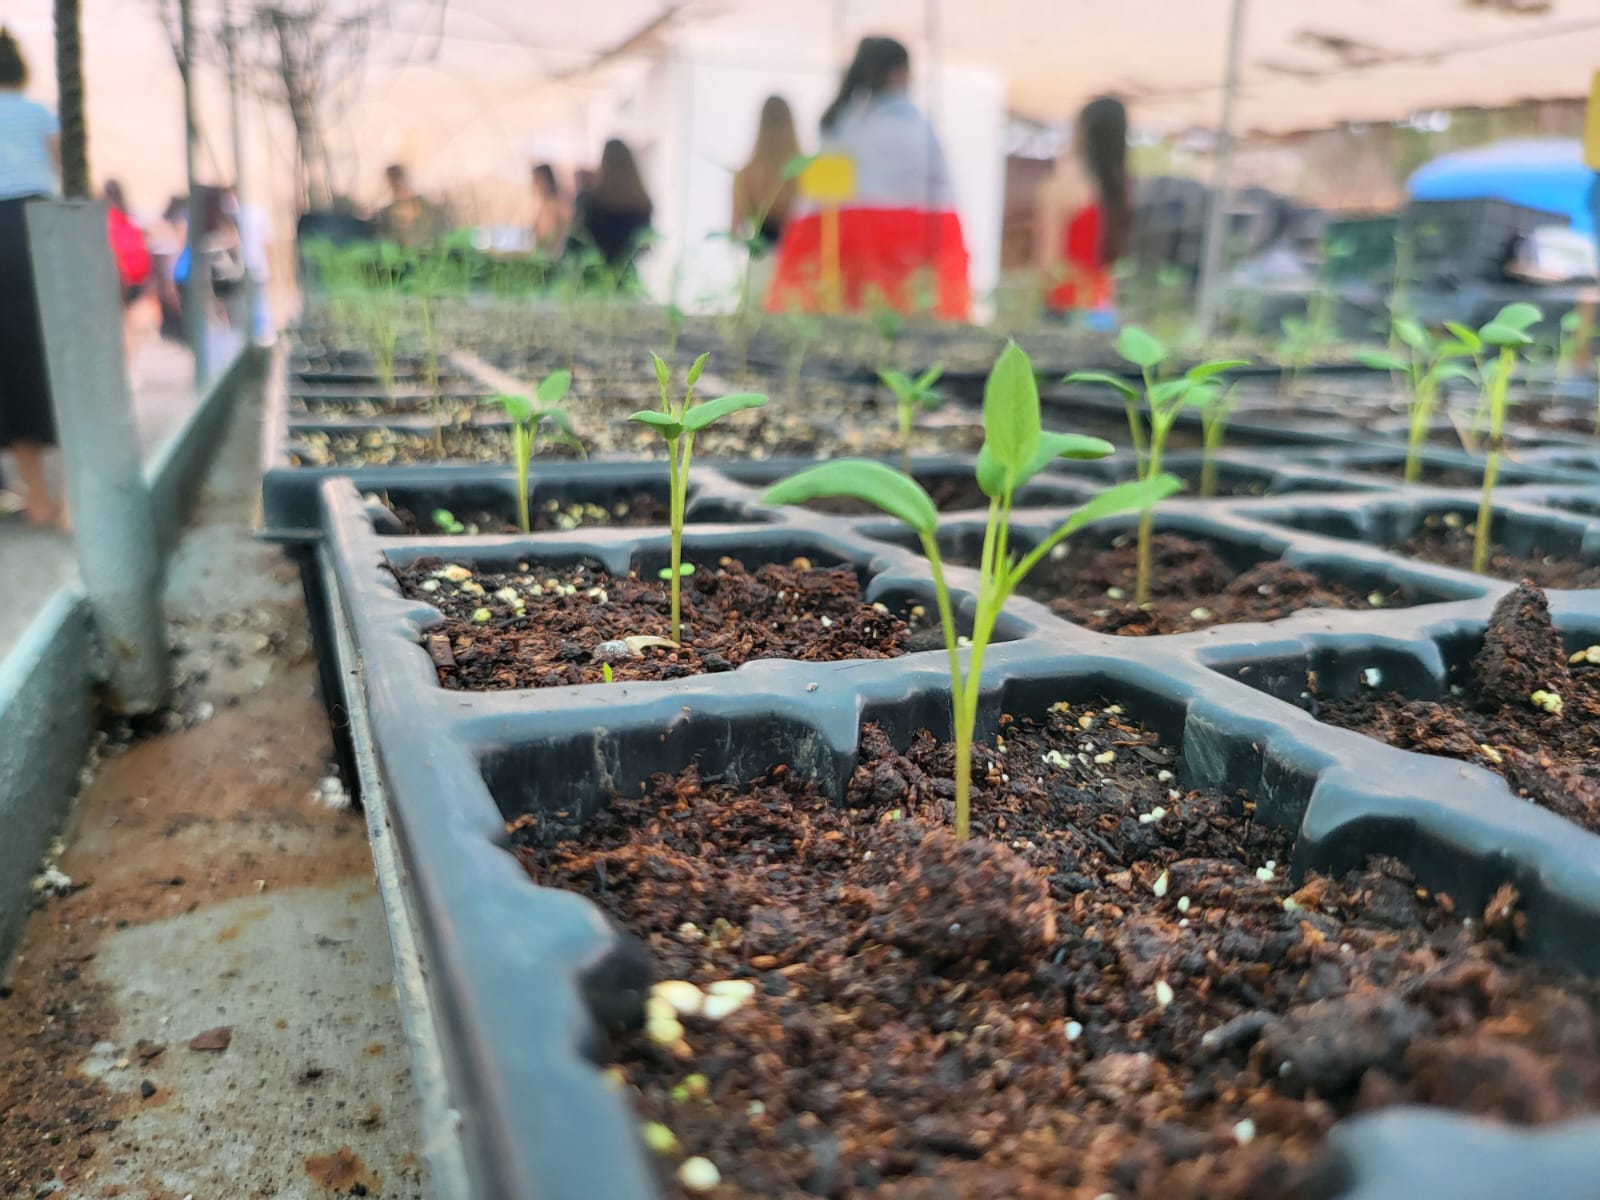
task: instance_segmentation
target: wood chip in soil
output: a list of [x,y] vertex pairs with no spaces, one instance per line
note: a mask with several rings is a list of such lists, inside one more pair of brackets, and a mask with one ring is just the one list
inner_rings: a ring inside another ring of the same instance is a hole
[[[1398,693],[1367,693],[1320,703],[1316,714],[1325,722],[1364,733],[1400,748],[1469,761],[1501,774],[1520,795],[1600,833],[1600,763],[1595,732],[1600,729],[1600,648],[1589,662],[1586,649],[1569,663],[1560,634],[1553,628],[1544,592],[1525,582],[1497,602],[1482,648],[1468,668],[1458,693],[1437,701],[1411,698]],[[1536,691],[1559,697],[1559,713],[1532,701]]]
[[535,882],[585,894],[645,942],[661,980],[754,983],[753,996],[729,1015],[684,1014],[680,1041],[666,1047],[642,1032],[621,1038],[612,1069],[641,1118],[669,1128],[676,1148],[654,1158],[665,1194],[684,1195],[674,1173],[684,1156],[706,1156],[720,1169],[722,1197],[805,1197],[1223,1200],[1308,1197],[1326,1133],[1340,1117],[1395,1104],[1430,1104],[1530,1124],[1600,1109],[1600,986],[1520,959],[1508,947],[1525,929],[1515,889],[1505,888],[1477,913],[1421,888],[1399,862],[1381,858],[1343,876],[1289,880],[1290,835],[1255,822],[1242,795],[1181,789],[1139,750],[1162,754],[1154,736],[1099,703],[1006,723],[1001,738],[976,750],[973,842],[958,845],[948,832],[953,752],[924,733],[902,755],[870,725],[843,804],[781,765],[744,787],[691,771],[654,778],[640,796],[617,798],[575,838],[546,842],[536,816],[512,825],[517,852]]
[[1125,636],[1144,636],[1190,632],[1215,625],[1278,620],[1306,608],[1353,609],[1406,607],[1413,599],[1395,588],[1366,594],[1280,560],[1271,560],[1239,572],[1208,543],[1171,534],[1156,534],[1152,541],[1151,599],[1146,607],[1134,606],[1138,551],[1132,534],[1108,548],[1082,542],[1070,543],[1064,555],[1043,561],[1022,584],[1021,593],[1045,603],[1057,614],[1094,631]]
[[[526,571],[482,572],[451,580],[470,565],[426,557],[395,571],[404,594],[438,606],[446,620],[429,637],[447,637],[452,663],[430,648],[443,687],[461,690],[496,690],[603,682],[602,659],[596,655],[602,644],[632,637],[671,635],[668,582],[656,578],[616,577],[589,565],[555,568],[530,563]],[[866,603],[853,567],[814,567],[805,559],[748,569],[729,557],[682,580],[683,645],[643,648],[639,657],[615,656],[611,664],[615,681],[660,680],[730,670],[753,660],[775,658],[814,662],[897,657],[907,649],[908,625],[885,607]],[[472,620],[480,608],[491,614],[487,623]]]

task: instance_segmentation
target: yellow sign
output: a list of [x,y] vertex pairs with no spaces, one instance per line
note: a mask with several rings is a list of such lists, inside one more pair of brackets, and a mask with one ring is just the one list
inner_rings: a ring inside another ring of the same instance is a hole
[[801,175],[799,181],[801,196],[820,205],[839,205],[851,199],[855,191],[855,173],[853,160],[847,154],[819,154]]
[[1584,161],[1591,170],[1600,172],[1600,70],[1593,76],[1583,139]]

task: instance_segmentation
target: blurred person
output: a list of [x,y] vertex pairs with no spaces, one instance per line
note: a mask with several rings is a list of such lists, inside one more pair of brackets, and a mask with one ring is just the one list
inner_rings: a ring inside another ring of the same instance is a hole
[[[225,189],[208,185],[198,185],[190,219],[199,223],[199,268],[207,281],[210,305],[205,324],[208,329],[213,322],[229,328],[242,327],[244,318],[239,308],[246,273],[238,227],[229,210]],[[191,269],[191,246],[185,243],[178,256],[173,274],[180,296],[180,306],[187,305],[185,292]]]
[[573,208],[563,194],[553,169],[547,162],[535,165],[532,172],[533,188],[538,204],[533,230],[535,250],[557,256],[566,244],[573,217]]
[[403,247],[415,249],[431,245],[443,232],[441,216],[433,204],[413,190],[406,168],[400,164],[393,164],[386,168],[385,174],[391,197],[390,202],[379,211],[378,220],[380,236]]
[[65,506],[49,489],[44,472],[44,451],[57,441],[45,352],[23,209],[28,200],[57,194],[60,167],[59,124],[55,113],[23,96],[30,72],[14,37],[0,25],[0,449],[11,450],[22,492],[21,509],[32,523],[64,524]]
[[172,196],[160,219],[152,224],[146,240],[152,256],[152,276],[155,296],[161,311],[160,336],[168,340],[182,342],[184,338],[182,319],[182,300],[176,276],[177,264],[186,247],[188,216],[188,201],[186,196]]
[[[839,210],[840,268],[843,307],[855,311],[879,302],[905,313],[927,305],[941,317],[960,320],[967,316],[971,301],[967,252],[942,147],[932,127],[908,95],[910,57],[902,43],[887,37],[862,38],[837,94],[821,118],[822,155],[842,155],[853,163],[854,194]],[[803,202],[785,230],[767,306],[773,311],[816,310],[821,302],[821,218],[815,203]]]
[[108,240],[118,272],[124,319],[125,354],[131,363],[142,308],[151,291],[151,257],[144,231],[134,219],[129,211],[120,182],[112,178],[103,186],[103,196],[107,209]]
[[270,221],[259,206],[240,203],[235,187],[229,186],[223,194],[224,211],[236,228],[244,282],[253,286],[241,288],[247,311],[240,323],[248,324],[249,336],[258,345],[270,345],[275,340],[276,330],[270,302],[270,247],[272,240]]
[[1047,282],[1046,308],[1052,313],[1076,319],[1091,328],[1106,330],[1116,328],[1113,268],[1127,247],[1131,222],[1131,206],[1127,164],[1127,114],[1122,102],[1104,95],[1091,101],[1078,114],[1071,148],[1042,190],[1037,212],[1036,253],[1042,276]]
[[734,175],[732,187],[732,214],[731,231],[736,237],[759,236],[767,251],[777,246],[787,222],[797,187],[795,179],[784,179],[785,168],[801,153],[793,116],[789,105],[781,96],[773,95],[767,98],[761,110],[756,140],[748,160]]
[[604,146],[600,164],[590,186],[580,193],[575,204],[572,225],[573,235],[568,244],[592,245],[612,270],[629,269],[650,229],[653,205],[644,185],[633,154],[622,140],[610,139]]

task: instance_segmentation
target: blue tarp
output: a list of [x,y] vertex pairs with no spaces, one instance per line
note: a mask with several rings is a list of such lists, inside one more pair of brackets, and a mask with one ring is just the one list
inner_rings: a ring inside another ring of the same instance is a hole
[[1581,143],[1576,139],[1540,138],[1509,140],[1443,155],[1417,170],[1408,181],[1408,194],[1413,201],[1494,199],[1569,216],[1574,230],[1593,231],[1595,222],[1586,198],[1596,175],[1583,163]]

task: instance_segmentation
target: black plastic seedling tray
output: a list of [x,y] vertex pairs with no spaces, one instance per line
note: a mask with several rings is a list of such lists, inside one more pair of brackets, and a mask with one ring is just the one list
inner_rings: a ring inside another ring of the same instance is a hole
[[[607,1026],[638,1014],[649,979],[637,946],[584,899],[534,886],[510,853],[506,821],[533,811],[578,827],[614,794],[691,765],[738,780],[784,762],[842,795],[864,721],[878,722],[900,746],[920,727],[949,734],[947,668],[942,651],[874,662],[755,662],[731,673],[660,682],[474,693],[442,690],[421,638],[439,613],[399,594],[388,566],[431,556],[483,566],[590,559],[612,572],[654,568],[667,552],[664,530],[614,528],[553,535],[434,539],[385,537],[352,478],[322,482],[330,615],[354,653],[338,672],[345,700],[371,735],[364,786],[383,793],[402,853],[407,901],[418,922],[437,1032],[476,1195],[550,1200],[643,1200],[658,1194],[626,1100],[602,1078]],[[1295,833],[1292,871],[1344,871],[1377,852],[1402,858],[1423,887],[1444,890],[1471,911],[1509,881],[1521,892],[1526,954],[1600,974],[1600,839],[1515,797],[1501,779],[1473,765],[1409,753],[1319,722],[1301,706],[1307,670],[1317,670],[1323,695],[1346,694],[1381,676],[1386,686],[1437,695],[1452,657],[1479,639],[1505,583],[1401,559],[1359,539],[1359,534],[1468,497],[1424,488],[1409,493],[1290,494],[1255,500],[1167,502],[1160,525],[1225,545],[1238,564],[1278,555],[1356,586],[1409,590],[1421,605],[1403,610],[1302,611],[1272,624],[1224,626],[1189,635],[1137,639],[1095,635],[1022,598],[1010,604],[985,668],[982,726],[1003,712],[1036,716],[1057,700],[1111,699],[1181,752],[1180,784],[1248,792],[1258,819]],[[1397,1109],[1338,1127],[1328,1196],[1477,1196],[1480,1178],[1539,1178],[1545,1196],[1588,1196],[1600,1171],[1600,1142],[1582,1140],[1590,1125],[1563,1132],[1484,1131],[1468,1117]],[[756,490],[773,466],[764,464],[697,473],[701,504],[714,504],[718,523],[692,525],[684,542],[691,561],[734,555],[750,565],[795,557],[855,565],[873,602],[929,603],[926,564],[891,521],[762,508]],[[1538,504],[1568,491],[1506,491],[1505,521],[1556,522],[1585,557],[1600,553],[1600,522]],[[1600,642],[1600,592],[1551,593],[1553,618],[1573,647]],[[1015,539],[1042,537],[1065,510],[1019,509]],[[952,550],[973,543],[980,517],[950,516],[941,535]],[[413,500],[459,495],[414,479]],[[971,572],[951,568],[950,583],[970,603]],[[619,466],[586,469],[614,484],[629,478]],[[640,468],[630,487],[656,487],[660,473]],[[1481,1166],[1463,1181],[1462,1162]]]

